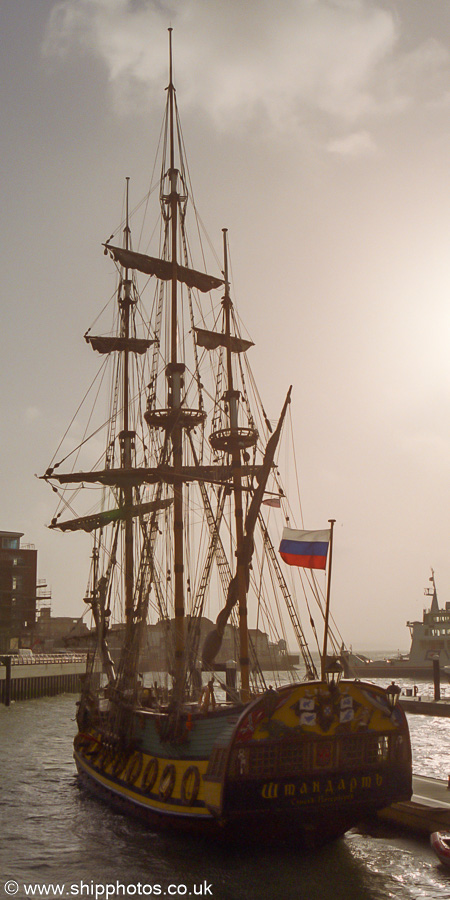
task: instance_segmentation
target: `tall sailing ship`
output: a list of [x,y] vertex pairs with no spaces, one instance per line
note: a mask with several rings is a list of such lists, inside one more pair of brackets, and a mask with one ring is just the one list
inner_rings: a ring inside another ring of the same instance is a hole
[[[287,835],[319,842],[342,833],[368,814],[411,795],[411,754],[407,723],[394,692],[360,681],[343,680],[337,658],[329,653],[329,596],[319,595],[314,569],[325,569],[333,527],[312,533],[291,528],[292,516],[276,462],[281,433],[289,416],[290,388],[277,423],[272,425],[262,405],[247,361],[252,342],[242,335],[230,290],[228,238],[223,232],[223,271],[216,277],[193,266],[187,228],[190,188],[172,73],[172,52],[170,39],[170,74],[162,133],[159,190],[160,236],[157,256],[133,249],[127,184],[122,238],[105,241],[105,253],[115,261],[118,283],[112,299],[114,327],[84,335],[91,348],[101,355],[101,371],[93,386],[95,396],[111,374],[110,408],[100,425],[90,412],[86,430],[71,453],[62,444],[44,476],[59,496],[58,507],[50,527],[66,532],[81,530],[92,534],[93,547],[86,603],[96,628],[78,706],[74,758],[83,783],[110,803],[160,825],[223,835]],[[304,681],[292,667],[266,682],[248,620],[248,607],[258,626],[273,633],[282,604],[299,645],[305,672]],[[319,657],[311,655],[300,623],[293,574],[316,591],[324,626]],[[144,675],[140,662],[152,616],[165,631],[169,671]],[[218,661],[224,636],[236,637],[234,660]],[[199,621],[214,607],[215,626],[201,643]],[[122,622],[123,635],[119,657],[109,650],[116,623]],[[137,281],[144,275],[146,281],[147,313]],[[89,465],[81,462],[93,444]]]

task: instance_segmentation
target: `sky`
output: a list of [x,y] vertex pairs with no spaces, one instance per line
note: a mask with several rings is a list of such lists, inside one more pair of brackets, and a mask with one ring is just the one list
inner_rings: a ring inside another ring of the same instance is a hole
[[101,245],[120,221],[125,177],[130,175],[133,195],[141,198],[148,188],[162,117],[167,81],[167,27],[173,27],[175,84],[197,207],[220,255],[221,227],[229,228],[235,301],[255,346],[250,360],[269,416],[276,419],[289,384],[294,384],[292,410],[305,525],[316,530],[336,518],[332,600],[334,615],[347,643],[355,649],[409,649],[408,620],[421,619],[430,567],[434,567],[440,602],[450,601],[449,503],[450,93],[450,7],[442,0],[181,0],[3,0],[1,13],[2,307],[1,350],[1,529],[21,532],[38,550],[39,575],[51,586],[53,615],[80,615],[88,571],[89,539],[83,535],[57,535],[46,527],[54,512],[53,494],[35,475],[43,473],[89,381],[92,364],[82,336],[111,292],[111,268],[106,268]]

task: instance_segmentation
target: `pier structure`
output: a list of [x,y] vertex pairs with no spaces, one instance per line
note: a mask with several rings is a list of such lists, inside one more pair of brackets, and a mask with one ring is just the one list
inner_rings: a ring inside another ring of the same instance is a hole
[[450,791],[448,783],[442,780],[423,775],[413,775],[413,795],[410,801],[395,803],[385,809],[378,812],[378,817],[383,821],[417,834],[430,835],[434,832],[444,831],[448,832],[450,828]]
[[76,693],[80,691],[81,679],[86,669],[86,654],[40,654],[27,656],[4,655],[0,657],[0,703],[8,705],[13,701],[33,699],[44,696],[51,696],[62,693]]

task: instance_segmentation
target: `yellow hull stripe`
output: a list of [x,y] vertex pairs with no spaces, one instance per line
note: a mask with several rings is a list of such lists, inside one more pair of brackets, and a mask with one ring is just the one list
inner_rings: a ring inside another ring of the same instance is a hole
[[[74,756],[81,768],[94,780],[116,794],[125,797],[134,803],[149,810],[153,809],[157,812],[185,817],[207,819],[213,819],[213,817],[203,804],[203,777],[200,778],[200,787],[197,802],[201,802],[202,806],[194,806],[182,805],[180,789],[183,776],[186,770],[192,765],[192,761],[186,762],[178,760],[158,759],[159,767],[158,775],[155,786],[159,784],[162,773],[167,765],[174,764],[176,772],[176,779],[172,797],[165,801],[158,799],[154,796],[146,796],[133,790],[133,786],[118,782],[118,778],[113,781],[108,778],[109,765],[103,774],[96,769],[75,750]],[[145,767],[152,757],[143,754],[143,763],[142,770],[136,782],[136,788],[140,784]],[[205,774],[207,767],[207,761],[202,760],[197,763],[200,775]],[[179,801],[176,803],[170,803],[172,798]]]

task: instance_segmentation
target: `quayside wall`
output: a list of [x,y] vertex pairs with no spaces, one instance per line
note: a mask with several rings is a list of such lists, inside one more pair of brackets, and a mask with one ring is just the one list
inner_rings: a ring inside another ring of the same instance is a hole
[[27,700],[45,696],[51,696],[62,693],[79,693],[81,684],[81,677],[86,671],[86,655],[82,654],[66,655],[49,654],[47,655],[37,655],[26,659],[12,656],[0,656],[0,703],[7,705],[13,701]]

